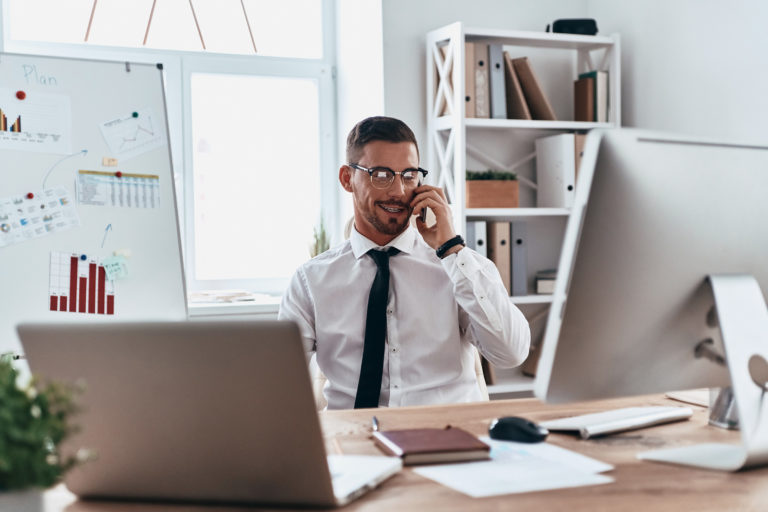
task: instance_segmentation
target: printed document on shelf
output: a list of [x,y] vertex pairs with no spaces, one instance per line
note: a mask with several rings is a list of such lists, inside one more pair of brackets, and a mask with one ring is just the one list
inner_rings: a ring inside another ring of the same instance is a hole
[[613,479],[599,473],[612,470],[613,466],[548,443],[529,444],[494,440],[483,436],[482,440],[491,446],[491,461],[436,465],[414,468],[415,472],[448,487],[473,497],[481,497],[611,483]]

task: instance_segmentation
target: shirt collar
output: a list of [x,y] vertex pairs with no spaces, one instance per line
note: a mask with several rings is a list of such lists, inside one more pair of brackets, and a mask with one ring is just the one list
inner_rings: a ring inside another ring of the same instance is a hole
[[409,224],[405,231],[398,236],[383,247],[370,240],[358,232],[354,226],[351,232],[350,237],[351,248],[356,259],[363,257],[370,249],[380,249],[384,247],[393,247],[404,253],[412,253],[416,242],[416,230]]

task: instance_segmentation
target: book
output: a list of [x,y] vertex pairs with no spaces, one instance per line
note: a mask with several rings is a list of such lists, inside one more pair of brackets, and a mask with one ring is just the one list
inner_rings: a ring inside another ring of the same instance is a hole
[[588,78],[593,78],[593,121],[598,122],[608,122],[608,71],[594,70],[585,73],[579,74],[579,79]]
[[512,60],[508,52],[503,52],[504,61],[506,104],[507,108],[507,117],[510,119],[520,119],[531,120],[532,117],[524,96],[521,86],[513,65]]
[[535,276],[536,294],[550,294],[554,293],[554,287],[557,273],[557,269],[549,269],[536,272]]
[[529,109],[534,120],[556,120],[555,113],[542,88],[533,70],[527,57],[512,59],[513,65],[518,78]]
[[408,465],[479,460],[485,460],[490,458],[490,446],[480,440],[475,436],[460,428],[449,426],[443,429],[435,428],[421,428],[397,430],[375,431],[372,436],[375,443],[384,453],[401,458],[404,465]]
[[474,43],[474,63],[475,101],[475,118],[489,118],[490,114],[489,55],[488,44]]
[[584,77],[574,81],[574,121],[590,122],[594,121],[594,77]]
[[489,61],[490,65],[489,69],[490,79],[490,102],[491,118],[498,119],[507,119],[507,113],[505,83],[505,70],[504,63],[503,48],[501,44],[489,44]]

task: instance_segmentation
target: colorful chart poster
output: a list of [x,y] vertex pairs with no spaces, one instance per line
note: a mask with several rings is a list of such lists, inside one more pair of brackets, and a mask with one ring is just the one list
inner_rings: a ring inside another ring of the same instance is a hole
[[114,281],[107,279],[105,269],[99,258],[90,258],[82,254],[52,251],[50,257],[49,311],[106,315],[113,315],[115,311],[115,294]]
[[161,119],[154,114],[151,108],[145,108],[134,112],[130,112],[120,117],[106,121],[100,125],[103,135],[113,155],[117,156],[123,159],[134,157],[159,147],[165,146],[166,142],[165,127],[161,125]]
[[80,221],[73,203],[67,190],[62,187],[38,190],[15,196],[0,198],[0,247],[6,246],[45,236],[52,233],[66,230],[79,226]]
[[83,205],[106,206],[136,208],[158,208],[160,204],[160,188],[158,175],[80,170],[77,176],[77,184],[78,202]]
[[69,96],[33,91],[16,96],[19,91],[0,87],[0,149],[4,149],[62,154],[71,153],[71,103]]

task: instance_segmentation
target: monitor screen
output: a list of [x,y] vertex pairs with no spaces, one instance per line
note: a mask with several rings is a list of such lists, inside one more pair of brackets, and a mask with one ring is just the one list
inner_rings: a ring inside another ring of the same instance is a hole
[[768,290],[768,147],[711,142],[630,129],[590,131],[579,173],[573,210],[567,225],[554,294],[537,372],[535,395],[548,402],[583,400],[729,385],[727,367],[694,355],[699,343],[710,338],[716,351],[724,353],[719,329],[711,319],[714,300],[706,277],[711,274],[747,274],[755,276],[764,299]]

